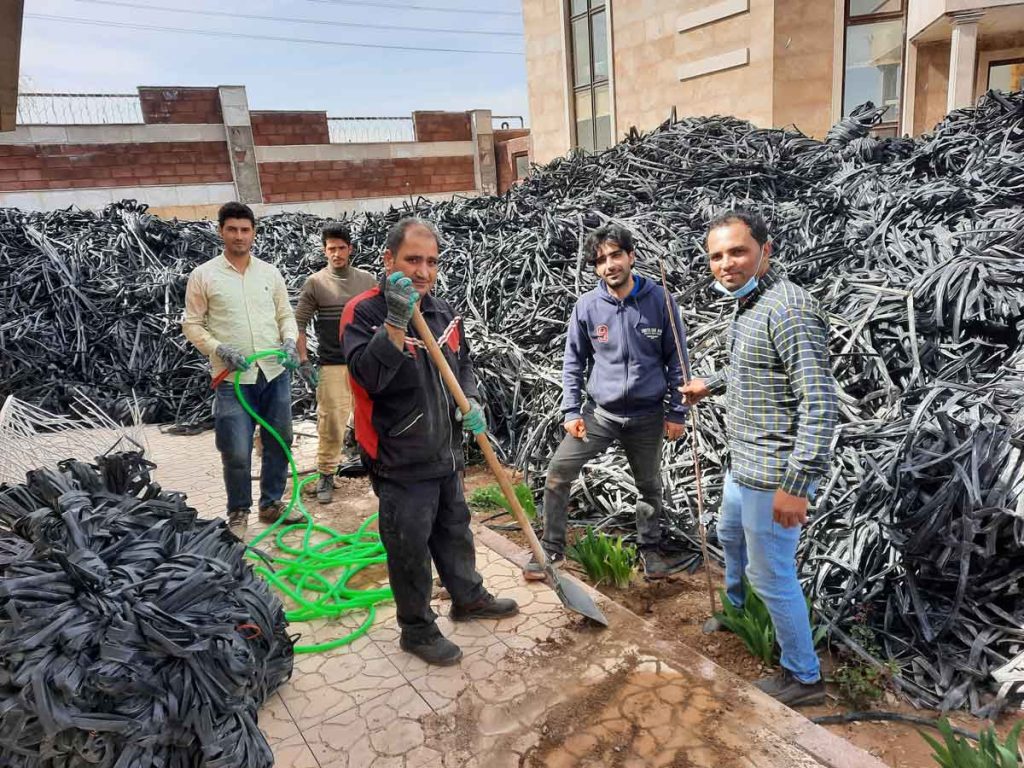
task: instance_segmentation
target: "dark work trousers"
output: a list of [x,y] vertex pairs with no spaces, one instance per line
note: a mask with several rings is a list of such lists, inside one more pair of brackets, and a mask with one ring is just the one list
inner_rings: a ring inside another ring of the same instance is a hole
[[543,500],[544,533],[543,544],[548,553],[563,553],[566,542],[568,504],[571,486],[586,463],[605,451],[614,441],[618,441],[625,451],[640,498],[635,512],[640,547],[660,545],[661,539],[662,494],[661,459],[665,419],[661,410],[644,416],[622,419],[611,417],[599,410],[588,408],[583,414],[586,430],[586,441],[565,434],[549,465]]
[[371,475],[374,490],[379,500],[379,531],[386,551],[389,578],[397,609],[397,618],[404,637],[415,643],[429,641],[441,635],[435,623],[436,616],[430,605],[433,584],[431,566],[431,558],[454,604],[469,606],[487,595],[481,576],[475,568],[475,548],[470,526],[470,511],[464,497],[461,477],[454,472],[443,477],[409,482]]

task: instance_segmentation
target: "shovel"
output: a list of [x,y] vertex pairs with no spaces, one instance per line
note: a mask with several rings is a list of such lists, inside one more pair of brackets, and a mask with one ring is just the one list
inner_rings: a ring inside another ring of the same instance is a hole
[[[488,436],[484,433],[476,435],[476,440],[511,509],[518,524],[527,538],[536,561],[543,565],[547,576],[561,602],[567,609],[582,615],[603,626],[608,626],[608,621],[591,596],[577,583],[560,576],[547,559],[545,553],[516,496],[512,486],[491,445]],[[459,383],[420,312],[416,307],[412,318],[413,326],[426,347],[432,361],[439,371],[446,386],[453,396],[461,412],[466,415],[470,410],[470,405]]]

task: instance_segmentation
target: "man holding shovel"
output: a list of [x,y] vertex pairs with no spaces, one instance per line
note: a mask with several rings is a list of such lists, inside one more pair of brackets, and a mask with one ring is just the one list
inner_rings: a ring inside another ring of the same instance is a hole
[[[342,348],[348,362],[355,408],[356,436],[379,501],[379,530],[386,550],[389,578],[396,602],[402,649],[432,664],[452,665],[462,657],[461,649],[441,634],[430,604],[432,589],[431,559],[452,599],[451,620],[512,617],[519,609],[512,599],[496,599],[487,592],[475,567],[475,550],[461,478],[463,466],[462,429],[478,434],[487,431],[483,411],[476,401],[477,385],[461,320],[447,303],[431,295],[438,271],[439,237],[433,225],[414,217],[396,222],[387,235],[383,257],[385,277],[380,285],[348,301],[341,319]],[[417,307],[472,405],[463,418],[415,330],[409,326]]]
[[[744,575],[762,598],[772,618],[781,648],[781,673],[756,685],[790,707],[820,703],[825,694],[813,641],[806,603],[797,576],[795,556],[801,526],[807,522],[808,501],[826,470],[838,416],[838,399],[828,357],[826,317],[812,297],[770,267],[771,245],[764,220],[755,213],[740,210],[727,212],[710,222],[707,244],[710,266],[718,291],[737,300],[731,327],[729,365],[709,380],[693,379],[681,389],[689,405],[709,395],[726,393],[726,424],[730,455],[717,530],[725,555],[727,599],[737,606],[744,605]],[[722,628],[714,617],[705,626],[706,633]]]
[[[646,578],[655,579],[667,576],[671,572],[660,551],[662,499],[661,458],[663,439],[676,440],[683,435],[686,410],[678,390],[684,376],[672,330],[669,306],[685,346],[685,335],[675,301],[668,301],[661,286],[634,273],[635,251],[632,234],[623,226],[609,225],[591,232],[584,246],[584,254],[602,283],[579,299],[569,322],[563,369],[563,415],[566,434],[549,464],[543,502],[544,530],[543,545],[551,562],[562,560],[566,541],[567,511],[570,487],[585,464],[617,441],[624,447],[640,497],[636,510],[638,536]],[[527,580],[544,579],[544,568],[533,559],[523,570]],[[583,401],[585,374],[591,371],[586,386],[587,403]]]

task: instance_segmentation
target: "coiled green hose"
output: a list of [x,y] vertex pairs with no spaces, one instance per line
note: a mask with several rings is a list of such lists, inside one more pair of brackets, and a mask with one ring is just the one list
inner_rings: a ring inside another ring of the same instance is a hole
[[[248,557],[265,564],[264,558],[254,551],[255,547],[273,534],[276,547],[282,554],[271,558],[274,567],[256,566],[254,570],[300,607],[285,612],[288,622],[306,622],[316,619],[336,619],[351,612],[364,611],[367,616],[359,627],[346,636],[322,643],[294,646],[295,653],[321,652],[347,645],[366,633],[376,619],[376,604],[392,600],[391,588],[359,589],[347,587],[348,582],[363,569],[387,559],[379,534],[366,530],[378,515],[372,515],[353,534],[342,534],[328,527],[315,524],[301,499],[301,489],[321,476],[315,473],[300,481],[294,457],[279,433],[255,412],[242,395],[240,379],[241,372],[235,372],[234,391],[243,409],[276,440],[288,458],[292,480],[291,497],[281,518],[249,543]],[[262,358],[274,356],[284,359],[287,354],[280,350],[257,351],[245,359],[250,365]],[[282,525],[282,521],[296,506],[307,519],[302,523]],[[304,530],[301,546],[294,546],[286,542],[286,536],[296,530]]]

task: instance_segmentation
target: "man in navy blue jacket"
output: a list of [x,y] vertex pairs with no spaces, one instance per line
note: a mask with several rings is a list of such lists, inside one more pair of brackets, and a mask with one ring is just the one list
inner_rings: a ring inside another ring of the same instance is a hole
[[[618,441],[625,450],[640,497],[636,510],[638,537],[647,579],[668,576],[668,568],[660,553],[662,504],[661,455],[663,439],[676,440],[683,434],[686,408],[678,391],[683,379],[664,290],[659,285],[634,273],[635,251],[632,234],[623,226],[609,225],[591,232],[584,250],[601,283],[578,300],[569,323],[563,370],[563,410],[566,435],[557,449],[549,466],[543,502],[544,524],[543,546],[552,562],[562,560],[566,541],[567,507],[570,488],[585,463]],[[527,579],[544,579],[544,570],[533,561],[523,570]],[[685,334],[674,299],[670,307],[685,345]],[[586,403],[582,397],[587,369],[590,373],[586,383]]]

